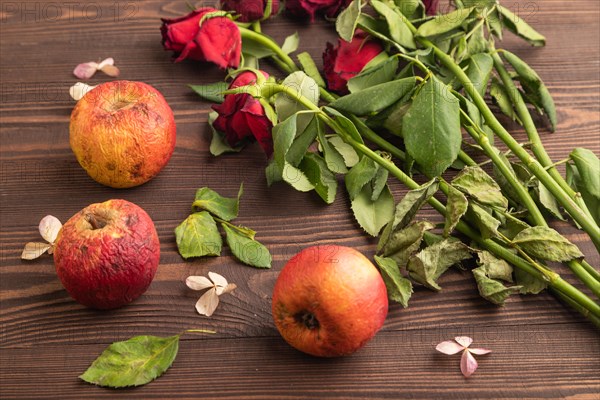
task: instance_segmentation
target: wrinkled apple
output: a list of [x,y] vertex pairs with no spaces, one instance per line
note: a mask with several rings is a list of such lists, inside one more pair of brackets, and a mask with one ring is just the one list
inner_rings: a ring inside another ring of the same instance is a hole
[[274,288],[272,303],[272,313],[277,328],[285,340],[296,349],[315,356],[330,357],[349,355],[365,345],[376,333],[382,327],[388,311],[388,300],[386,286],[376,267],[361,253],[351,248],[333,245],[325,245],[306,248],[289,260],[280,273]]
[[78,102],[72,111],[70,123],[70,145],[79,163],[95,181],[116,188],[127,188],[143,184],[156,176],[168,162],[174,150],[176,139],[176,127],[172,110],[159,92],[151,86],[142,82],[124,81],[114,81],[101,84],[86,93]]
[[54,260],[58,276],[68,293],[78,302],[89,307],[99,309],[112,309],[128,304],[144,293],[150,284],[158,267],[160,255],[160,246],[158,236],[152,220],[142,208],[125,200],[110,200],[105,202],[93,204],[80,211],[65,223],[59,233],[54,245]]

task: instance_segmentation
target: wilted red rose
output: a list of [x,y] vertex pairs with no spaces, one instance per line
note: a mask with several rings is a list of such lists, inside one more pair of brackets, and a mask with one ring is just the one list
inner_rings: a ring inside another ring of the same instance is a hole
[[279,7],[279,0],[273,0],[271,3],[271,10],[266,9],[268,1],[262,0],[221,0],[221,5],[223,10],[236,12],[234,13],[239,16],[238,21],[245,22],[250,22],[264,19],[266,14],[273,15],[277,14]]
[[236,24],[227,17],[221,16],[209,17],[199,22],[210,13],[219,11],[212,8],[200,8],[183,17],[174,19],[162,19],[163,23],[161,27],[162,39],[165,50],[174,51],[176,56],[175,63],[187,59],[212,62],[222,68],[232,67],[236,68],[240,65],[241,49],[241,37],[239,29]]
[[426,14],[429,15],[436,15],[438,6],[439,0],[423,0],[423,3],[425,7]]
[[327,43],[326,49],[323,55],[324,70],[328,88],[333,91],[340,93],[347,93],[347,81],[358,74],[369,62],[383,51],[382,45],[364,32],[357,30],[351,42],[347,42],[342,39],[338,39],[338,44],[335,48],[331,43]]
[[[246,93],[226,95],[223,103],[212,107],[219,115],[213,124],[214,128],[224,133],[228,142],[231,146],[235,146],[246,140],[253,138],[258,142],[269,158],[273,152],[273,142],[271,133],[273,125],[271,121],[267,116],[264,108],[259,100]],[[256,83],[257,77],[255,73],[250,71],[245,71],[238,75],[228,87],[231,89]],[[269,77],[266,72],[261,71],[265,78]]]
[[324,14],[329,18],[335,17],[336,15],[350,4],[351,0],[286,0],[286,8],[291,14],[299,16],[309,16],[313,22],[316,12]]

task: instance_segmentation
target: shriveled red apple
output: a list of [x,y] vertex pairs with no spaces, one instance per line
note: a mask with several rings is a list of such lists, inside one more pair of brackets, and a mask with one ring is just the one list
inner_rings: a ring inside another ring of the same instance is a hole
[[176,139],[176,128],[173,113],[163,96],[153,87],[142,82],[124,81],[114,81],[101,84],[85,94],[73,109],[70,122],[70,145],[79,163],[95,181],[116,188],[127,188],[143,184],[156,176],[168,162],[174,150]]
[[158,266],[160,257],[160,246],[158,236],[152,220],[142,208],[126,200],[111,200],[104,202],[90,205],[79,212],[65,223],[54,242],[53,253],[57,274],[68,293],[78,302],[89,307],[99,309],[112,309],[128,304],[144,293],[152,281]]
[[349,355],[364,346],[376,333],[382,327],[388,311],[388,300],[386,287],[382,278],[376,267],[361,253],[351,248],[333,245],[324,245],[306,248],[289,260],[282,270],[275,284],[272,302],[272,312],[276,327],[285,340],[296,349],[315,356],[330,357]]

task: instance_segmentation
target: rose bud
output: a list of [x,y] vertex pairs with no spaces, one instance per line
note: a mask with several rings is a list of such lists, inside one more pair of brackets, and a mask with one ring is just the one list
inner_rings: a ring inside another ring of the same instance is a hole
[[286,0],[286,10],[293,15],[304,17],[309,16],[312,23],[317,12],[324,14],[329,18],[333,18],[336,16],[345,8],[350,4],[351,0]]
[[360,73],[365,66],[374,58],[384,51],[381,45],[366,33],[362,31],[357,30],[351,42],[347,42],[340,38],[336,48],[331,43],[327,43],[326,51],[323,53],[324,71],[328,89],[342,94],[347,93],[347,84],[348,80]]
[[426,14],[429,15],[436,15],[438,6],[439,0],[423,0],[423,3],[425,7]]
[[212,8],[200,8],[183,17],[172,19],[162,19],[163,23],[161,27],[162,41],[165,50],[174,51],[175,63],[187,59],[211,62],[224,69],[228,67],[236,68],[240,65],[241,51],[241,37],[239,29],[233,21],[225,16],[216,16],[203,19],[208,13],[220,12]]
[[273,0],[270,6],[270,10],[267,10],[268,1],[262,0],[221,0],[221,5],[223,10],[233,12],[240,18],[236,19],[241,22],[250,22],[265,19],[276,14],[279,9],[279,0]]
[[[273,143],[271,131],[273,126],[272,121],[267,117],[265,109],[258,99],[247,93],[227,94],[223,103],[219,105],[213,105],[212,107],[219,115],[215,120],[213,124],[214,128],[224,133],[229,144],[233,147],[253,138],[258,142],[269,158],[273,152]],[[251,71],[245,71],[238,75],[230,84],[229,89],[233,89],[244,86],[257,83],[257,77],[255,73]],[[269,78],[266,72],[260,71],[265,78]]]

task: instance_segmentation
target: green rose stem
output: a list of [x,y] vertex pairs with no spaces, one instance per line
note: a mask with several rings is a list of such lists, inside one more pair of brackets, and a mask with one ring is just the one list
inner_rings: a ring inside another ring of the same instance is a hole
[[526,105],[512,78],[506,69],[502,60],[498,53],[494,52],[492,55],[494,66],[507,90],[508,94],[515,106],[516,111],[519,117],[522,122],[529,139],[531,149],[535,156],[542,166],[546,168],[549,174],[560,186],[579,206],[590,218],[593,218],[581,196],[572,189],[564,179],[547,153],[541,141],[538,131]]
[[[516,255],[502,245],[490,239],[482,239],[481,235],[464,222],[460,221],[457,225],[456,229],[480,245],[506,261],[539,279],[546,281],[552,287],[577,303],[581,307],[575,308],[580,312],[585,310],[584,316],[593,315],[600,319],[600,306],[576,288],[564,280],[556,273],[535,263],[529,256],[512,243],[506,243],[511,247],[515,248],[532,261],[532,263]],[[270,97],[278,93],[285,93],[296,100],[307,108],[316,112],[319,118],[332,128],[342,139],[360,153],[370,158],[386,169],[402,183],[410,189],[415,189],[420,186],[392,162],[351,137],[338,123],[318,107],[292,88],[277,84],[262,87],[262,92]],[[428,201],[441,215],[446,216],[446,207],[439,201],[433,197]],[[239,88],[229,93],[236,93]]]
[[[600,252],[600,229],[596,224],[561,187],[549,174],[544,167],[523,148],[510,134],[497,119],[490,109],[483,98],[477,91],[475,87],[461,67],[455,63],[453,59],[427,39],[416,36],[416,39],[424,46],[433,50],[436,56],[459,80],[481,113],[487,124],[495,133],[507,146],[528,168],[538,179],[554,196],[557,200],[580,226],[587,232],[595,246]],[[415,35],[418,30],[408,20],[404,19],[406,23]]]

